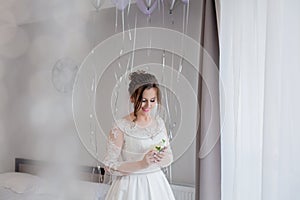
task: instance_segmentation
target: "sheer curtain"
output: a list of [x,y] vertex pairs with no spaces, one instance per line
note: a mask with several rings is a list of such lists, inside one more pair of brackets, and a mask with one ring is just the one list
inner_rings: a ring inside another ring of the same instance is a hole
[[220,0],[220,81],[225,91],[221,95],[221,110],[224,114],[221,119],[222,181],[222,200],[291,200],[300,199],[300,104],[300,89],[299,85],[300,65],[300,1],[296,0],[228,0],[224,1]]

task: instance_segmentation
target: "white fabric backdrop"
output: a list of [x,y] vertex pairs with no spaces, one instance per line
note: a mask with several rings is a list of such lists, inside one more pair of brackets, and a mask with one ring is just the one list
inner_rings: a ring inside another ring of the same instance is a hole
[[226,92],[221,95],[221,111],[225,113],[221,119],[222,167],[222,200],[291,200],[300,199],[300,105],[300,89],[299,85],[300,65],[300,1],[296,0],[228,0],[224,1],[220,0],[220,45],[221,49],[220,64],[220,80]]

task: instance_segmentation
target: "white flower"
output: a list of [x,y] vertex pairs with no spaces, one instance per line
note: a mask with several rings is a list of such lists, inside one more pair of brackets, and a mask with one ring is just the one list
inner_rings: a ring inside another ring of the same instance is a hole
[[163,139],[158,143],[160,144],[155,145],[155,149],[159,152],[161,152],[166,146],[166,141],[167,140]]

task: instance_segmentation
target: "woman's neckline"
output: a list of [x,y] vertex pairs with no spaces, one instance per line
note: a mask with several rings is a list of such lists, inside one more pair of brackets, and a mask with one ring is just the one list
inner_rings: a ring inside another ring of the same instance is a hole
[[135,125],[134,126],[141,128],[147,128],[153,124],[153,119],[151,116],[149,122],[145,125],[141,125],[133,121],[132,115],[130,114],[128,115],[124,118],[124,119],[130,123]]

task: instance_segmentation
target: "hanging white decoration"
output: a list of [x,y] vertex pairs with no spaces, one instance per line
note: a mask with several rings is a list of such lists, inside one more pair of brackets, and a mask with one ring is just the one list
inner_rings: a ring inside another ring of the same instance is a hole
[[144,13],[145,15],[149,15],[156,9],[158,4],[158,0],[136,0],[137,7],[138,7],[140,11]]
[[116,7],[117,9],[123,11],[129,4],[129,0],[112,0],[112,2]]
[[174,8],[178,5],[179,1],[180,0],[164,0],[164,1],[169,8],[169,13],[172,14],[174,10]]
[[106,0],[90,0],[92,4],[95,8],[97,11],[101,8],[105,1]]
[[181,0],[184,4],[188,4],[189,2],[189,0]]

